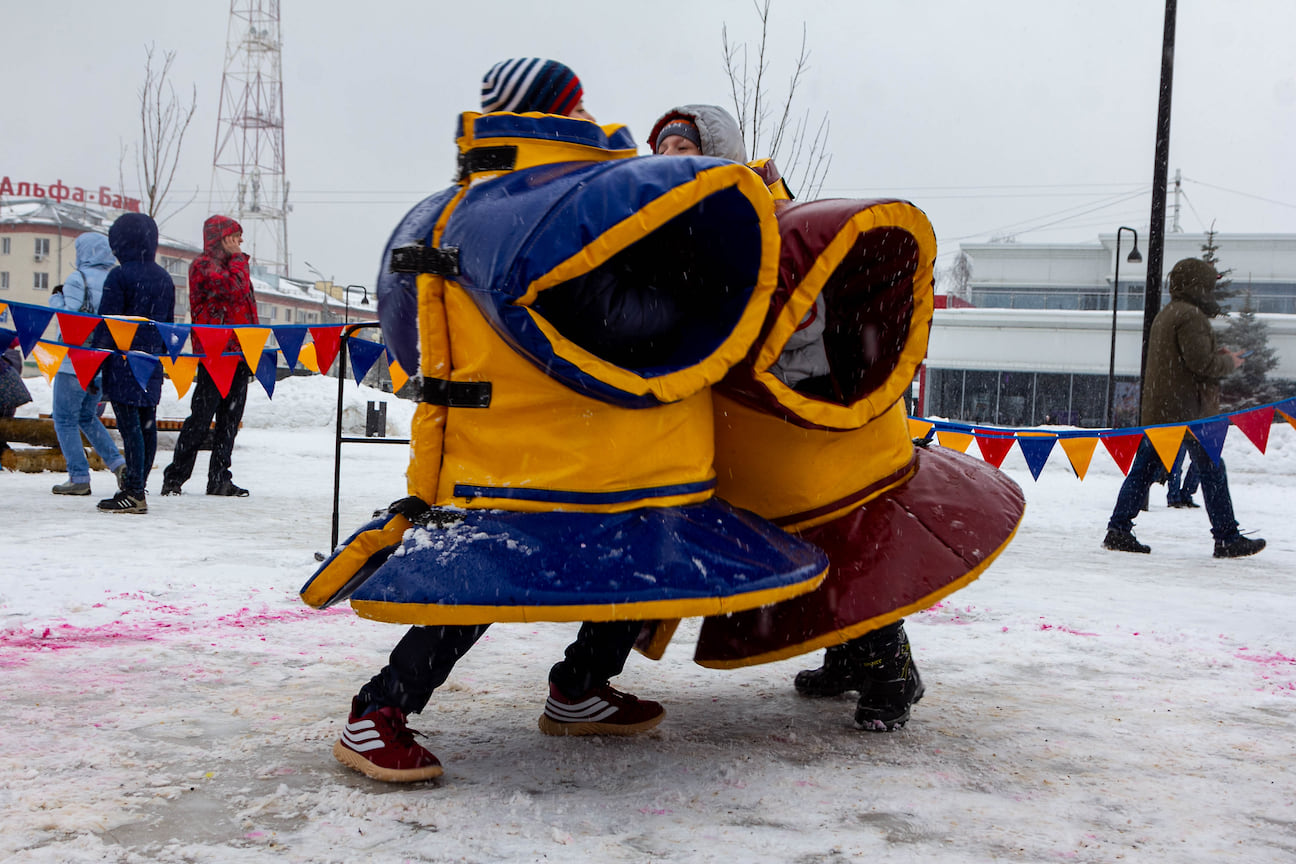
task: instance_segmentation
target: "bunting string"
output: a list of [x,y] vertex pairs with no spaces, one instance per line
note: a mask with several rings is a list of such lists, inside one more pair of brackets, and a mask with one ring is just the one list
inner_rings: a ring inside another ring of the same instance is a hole
[[[24,355],[33,358],[49,381],[67,358],[84,386],[92,380],[106,358],[113,353],[124,354],[134,375],[144,384],[159,363],[181,399],[189,391],[200,365],[205,367],[224,396],[240,359],[244,360],[272,399],[279,356],[292,371],[300,365],[316,373],[326,372],[345,349],[355,381],[360,383],[381,357],[386,363],[394,391],[402,388],[409,378],[386,345],[352,336],[342,339],[343,325],[216,325],[168,324],[139,319],[85,315],[16,302],[0,302],[0,317],[7,309],[14,327],[0,327],[0,349],[17,342]],[[1270,429],[1277,415],[1296,428],[1296,398],[1185,423],[1123,428],[1073,429],[1007,428],[909,416],[910,436],[967,453],[974,441],[982,459],[999,468],[1016,445],[1034,478],[1038,479],[1050,456],[1060,448],[1077,478],[1083,481],[1100,444],[1126,475],[1144,437],[1169,471],[1187,434],[1199,441],[1212,460],[1219,462],[1228,429],[1237,427],[1262,454],[1266,450]],[[131,349],[141,328],[153,327],[166,347],[166,354],[157,356]],[[118,350],[86,347],[102,323]],[[55,316],[64,342],[41,338]],[[232,335],[242,352],[223,353]],[[277,348],[266,347],[273,334]]]

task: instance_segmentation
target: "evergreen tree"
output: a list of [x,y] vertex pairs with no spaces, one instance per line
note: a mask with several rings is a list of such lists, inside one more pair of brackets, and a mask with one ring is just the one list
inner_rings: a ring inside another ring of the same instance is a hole
[[1267,378],[1267,374],[1278,365],[1278,358],[1275,350],[1268,345],[1268,326],[1256,318],[1250,290],[1244,293],[1243,307],[1238,314],[1231,316],[1220,337],[1222,344],[1231,349],[1251,353],[1245,358],[1241,367],[1221,382],[1221,410],[1226,413],[1278,401],[1282,398],[1281,389]]
[[1219,248],[1215,242],[1216,233],[1213,221],[1211,227],[1206,233],[1206,241],[1201,247],[1202,252],[1201,259],[1212,265],[1220,276],[1214,291],[1214,298],[1227,316],[1231,306],[1230,300],[1235,296],[1236,292],[1231,289],[1231,280],[1226,277],[1233,272],[1231,268],[1225,269],[1220,268],[1217,253]]

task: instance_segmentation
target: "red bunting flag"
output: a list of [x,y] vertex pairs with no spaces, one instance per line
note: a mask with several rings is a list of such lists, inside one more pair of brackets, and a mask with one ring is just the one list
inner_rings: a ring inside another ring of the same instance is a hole
[[111,352],[85,349],[78,347],[68,347],[68,355],[79,382],[83,390],[88,389],[102,364]]
[[340,347],[341,334],[343,325],[310,327],[309,328],[315,346],[316,358],[321,374],[327,375],[336,357]]
[[222,398],[228,395],[232,382],[233,376],[241,360],[240,356],[205,356],[201,361],[211,376]]
[[974,436],[984,460],[997,468],[1001,467],[1004,460],[1014,444],[1015,437],[1011,435],[995,434],[986,434],[981,430],[974,430]]
[[1237,427],[1252,441],[1261,453],[1265,452],[1275,409],[1271,406],[1252,411],[1231,415],[1231,422]]
[[79,346],[85,343],[98,324],[100,319],[96,317],[82,315],[74,313],[60,312],[56,314],[62,341],[70,345],[75,345]]
[[233,332],[229,327],[195,326],[191,331],[191,336],[195,335],[200,346],[207,358],[215,358],[222,354],[228,344]]
[[1102,435],[1100,439],[1124,474],[1128,473],[1144,435],[1142,431],[1133,434],[1123,435]]

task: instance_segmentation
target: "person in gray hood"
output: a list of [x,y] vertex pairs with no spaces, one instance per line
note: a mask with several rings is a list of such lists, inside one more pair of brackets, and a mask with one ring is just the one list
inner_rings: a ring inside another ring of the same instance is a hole
[[[53,494],[84,496],[91,495],[90,468],[81,439],[82,433],[120,482],[125,460],[99,417],[98,406],[102,397],[101,374],[97,374],[86,389],[82,387],[70,357],[65,357],[54,378],[52,389],[52,414],[55,431],[68,473],[68,481],[52,487]],[[104,282],[109,272],[117,264],[106,235],[87,231],[75,238],[76,269],[61,286],[56,287],[49,301],[49,307],[62,311],[94,315],[98,313]]]

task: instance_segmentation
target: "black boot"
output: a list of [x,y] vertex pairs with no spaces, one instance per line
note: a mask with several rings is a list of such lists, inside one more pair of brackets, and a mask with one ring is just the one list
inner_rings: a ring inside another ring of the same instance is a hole
[[861,637],[856,641],[867,642],[867,649],[871,659],[866,669],[868,685],[861,690],[854,717],[856,727],[863,730],[879,732],[890,731],[902,726],[908,721],[912,706],[924,696],[925,688],[913,659],[909,642],[901,621]]
[[826,648],[823,664],[819,669],[799,671],[794,680],[794,687],[801,695],[811,697],[825,697],[836,696],[848,691],[857,691],[868,688],[869,684],[865,673],[869,660],[867,652],[860,647],[861,638]]

